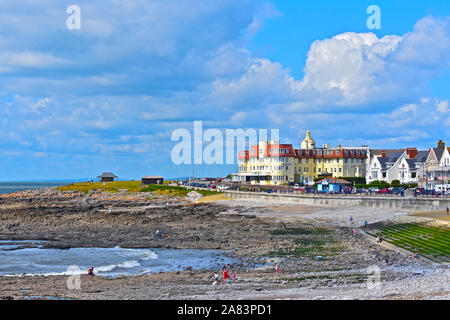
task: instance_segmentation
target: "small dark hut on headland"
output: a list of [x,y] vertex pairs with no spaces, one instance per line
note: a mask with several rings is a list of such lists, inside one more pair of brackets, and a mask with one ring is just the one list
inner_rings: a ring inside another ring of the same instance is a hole
[[164,178],[160,176],[146,176],[141,179],[142,183],[142,185],[159,184],[163,184]]
[[115,178],[119,178],[111,172],[104,172],[99,176],[97,178],[101,179],[101,182],[113,182]]

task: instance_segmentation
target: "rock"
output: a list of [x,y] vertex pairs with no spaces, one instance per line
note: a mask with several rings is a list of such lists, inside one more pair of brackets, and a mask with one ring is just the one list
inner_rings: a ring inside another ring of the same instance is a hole
[[187,194],[187,198],[194,200],[197,200],[203,197],[199,192],[195,191],[192,191]]

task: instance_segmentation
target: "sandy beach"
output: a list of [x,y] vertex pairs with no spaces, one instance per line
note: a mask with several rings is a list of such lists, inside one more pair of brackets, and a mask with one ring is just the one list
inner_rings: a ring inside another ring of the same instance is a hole
[[[449,299],[450,295],[448,265],[431,264],[419,259],[411,260],[402,252],[377,243],[371,238],[361,233],[354,236],[352,230],[359,227],[365,222],[371,223],[392,219],[426,219],[422,217],[409,216],[410,212],[395,210],[354,207],[310,206],[287,203],[267,203],[229,200],[199,203],[186,199],[151,196],[147,194],[96,194],[86,195],[75,192],[62,192],[51,190],[15,193],[0,197],[0,240],[46,240],[45,248],[111,247],[136,248],[183,248],[232,250],[232,256],[242,260],[232,267],[238,278],[230,284],[212,285],[215,273],[222,270],[190,270],[113,278],[80,276],[81,289],[67,289],[67,276],[0,276],[0,299]],[[368,288],[371,273],[367,270],[375,266],[380,270],[380,283],[376,288]],[[163,240],[154,238],[157,229],[165,229],[170,236]],[[274,262],[279,263],[279,274],[275,274]]]

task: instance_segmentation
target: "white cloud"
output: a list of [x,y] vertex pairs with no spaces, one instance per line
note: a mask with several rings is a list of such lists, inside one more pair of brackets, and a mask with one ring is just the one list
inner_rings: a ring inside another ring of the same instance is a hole
[[444,114],[448,112],[449,108],[449,101],[447,100],[443,100],[438,102],[437,101],[436,107],[437,105],[437,110],[442,114]]
[[42,152],[35,152],[34,154],[33,152],[33,157],[44,157],[48,156],[46,153]]
[[15,68],[36,68],[57,67],[61,66],[68,65],[68,61],[64,59],[56,57],[53,54],[40,52],[4,52],[0,54],[0,64],[3,66],[0,68],[0,72],[9,72],[15,70]]

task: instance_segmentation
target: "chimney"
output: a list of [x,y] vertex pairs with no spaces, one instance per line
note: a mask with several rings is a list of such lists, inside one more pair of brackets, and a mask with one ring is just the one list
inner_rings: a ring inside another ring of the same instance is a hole
[[409,159],[412,159],[416,157],[418,153],[417,149],[415,148],[407,148],[406,151]]
[[384,151],[381,152],[381,157],[384,157],[382,158],[386,157],[386,152]]
[[444,142],[441,140],[440,139],[437,145],[438,148],[443,149],[445,148],[445,142]]

